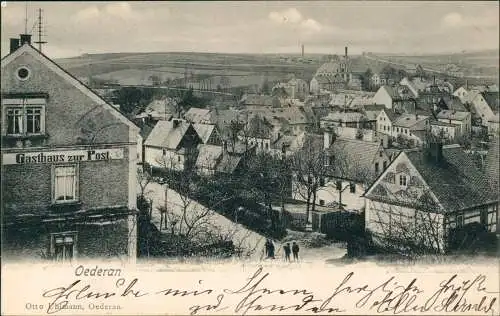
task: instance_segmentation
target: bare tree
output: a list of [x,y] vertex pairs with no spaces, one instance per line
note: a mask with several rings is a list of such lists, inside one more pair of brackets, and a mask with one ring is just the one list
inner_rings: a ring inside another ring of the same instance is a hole
[[[201,178],[197,173],[196,165],[197,151],[193,150],[188,150],[186,154],[185,161],[193,161],[187,164],[181,169],[171,167],[176,166],[177,162],[175,158],[165,159],[161,159],[159,162],[163,170],[164,180],[168,186],[167,203],[157,209],[163,219],[165,216],[165,227],[172,238],[176,238],[182,242],[177,243],[177,253],[181,253],[184,251],[180,248],[185,243],[199,246],[218,243],[225,240],[219,239],[221,229],[215,222],[215,213],[213,210],[219,208],[224,203],[234,197],[231,194],[217,189],[217,178],[213,177],[205,177]],[[199,202],[197,200],[203,200],[203,204]]]
[[316,198],[318,189],[323,183],[325,175],[328,171],[328,168],[325,163],[326,156],[326,152],[323,148],[323,141],[321,136],[307,135],[302,148],[293,155],[290,162],[291,168],[296,185],[295,190],[306,202],[306,226],[312,224],[310,221],[310,213],[315,211]]
[[[368,226],[374,240],[379,247],[394,252],[398,252],[410,256],[441,253],[446,251],[445,241],[446,235],[444,223],[444,216],[433,198],[432,193],[426,185],[415,177],[410,177],[411,185],[408,190],[392,193],[381,184],[372,191],[377,197],[377,201],[369,199],[368,204],[370,220]],[[393,181],[393,174],[389,173],[386,176],[389,181]]]
[[275,231],[278,229],[278,219],[272,207],[273,201],[279,201],[283,211],[286,197],[288,181],[290,174],[285,160],[281,159],[276,155],[274,155],[269,152],[261,152],[250,158],[244,183],[247,189],[247,193],[253,199],[259,201],[265,205],[268,212],[272,230]]

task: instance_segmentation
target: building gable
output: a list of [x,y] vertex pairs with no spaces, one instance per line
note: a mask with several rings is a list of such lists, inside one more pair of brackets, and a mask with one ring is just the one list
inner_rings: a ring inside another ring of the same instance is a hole
[[[6,107],[12,99],[23,98],[28,94],[41,93],[46,95],[45,121],[46,133],[48,137],[46,145],[55,146],[75,144],[81,144],[125,142],[135,142],[140,129],[115,108],[47,57],[29,45],[25,44],[12,53],[8,55],[1,61],[2,77],[2,105]],[[28,68],[29,75],[26,80],[20,80],[17,75],[18,71],[22,67]]]
[[412,164],[404,152],[400,153],[387,168],[375,181],[365,194],[366,198],[373,200],[381,201],[390,204],[409,206],[419,206],[429,210],[430,209],[436,210],[439,206],[439,202],[416,168]]

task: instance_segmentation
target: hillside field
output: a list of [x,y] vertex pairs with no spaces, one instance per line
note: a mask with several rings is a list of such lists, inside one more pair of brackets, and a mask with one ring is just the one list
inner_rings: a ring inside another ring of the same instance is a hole
[[[261,84],[266,79],[271,82],[284,81],[292,74],[307,81],[311,80],[315,72],[325,59],[323,55],[312,55],[306,57],[307,63],[300,58],[280,55],[223,54],[215,53],[129,53],[87,54],[77,57],[56,60],[60,65],[78,78],[85,79],[91,77],[111,81],[123,85],[151,85],[151,76],[156,76],[162,81],[183,79],[185,75],[198,87],[201,80],[211,81],[211,86],[214,90],[221,82],[222,77],[227,77],[231,88],[253,86]],[[380,54],[365,56],[351,56],[352,68],[354,72],[363,72],[369,68],[375,72],[380,72],[388,62],[398,63],[402,65],[421,64],[424,68],[439,71],[443,71],[452,64],[467,77],[478,80],[486,80],[490,82],[498,82],[498,50],[474,53],[464,53],[441,55],[426,55],[420,56]]]

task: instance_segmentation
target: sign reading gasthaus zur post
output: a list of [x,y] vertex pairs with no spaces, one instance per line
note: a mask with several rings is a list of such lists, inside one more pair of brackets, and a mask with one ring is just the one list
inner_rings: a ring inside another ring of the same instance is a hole
[[115,148],[111,149],[101,149],[61,151],[36,152],[18,153],[12,153],[4,154],[2,159],[3,165],[26,164],[60,163],[64,163],[68,162],[70,163],[88,161],[119,160],[124,158],[123,148]]

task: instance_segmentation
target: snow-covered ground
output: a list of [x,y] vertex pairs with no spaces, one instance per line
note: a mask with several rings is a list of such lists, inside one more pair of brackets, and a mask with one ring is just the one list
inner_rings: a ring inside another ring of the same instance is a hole
[[[207,226],[219,234],[230,237],[235,245],[243,248],[245,253],[251,253],[251,259],[261,259],[264,255],[264,247],[266,238],[259,234],[246,228],[240,224],[235,223],[223,216],[213,211],[209,211],[210,215],[206,218],[209,222]],[[165,206],[165,187],[157,183],[150,183],[147,188],[146,197],[152,200],[153,204],[153,212],[152,221],[155,226],[159,228],[161,216],[158,207]],[[167,205],[168,211],[180,216],[182,215],[183,204],[180,196],[176,191],[169,189],[167,195]],[[195,213],[205,212],[206,208],[195,201],[190,201],[188,208],[188,212]]]
[[[229,236],[235,245],[243,249],[243,255],[252,261],[260,261],[265,259],[265,245],[266,237],[230,220],[214,211],[210,211],[209,222],[208,226],[214,231],[226,236]],[[331,245],[318,248],[307,248],[299,244],[301,247],[299,254],[299,258],[302,263],[335,259],[345,256],[346,250],[334,245]],[[151,181],[146,190],[146,197],[152,200],[153,206],[152,223],[159,228],[161,215],[158,209],[160,207],[165,206],[165,186]],[[180,196],[176,191],[169,189],[167,195],[167,207],[169,212],[173,212],[178,215],[182,215],[182,200]],[[284,257],[282,245],[278,241],[274,241],[275,249],[275,260],[268,259],[265,261],[274,262],[284,262]],[[195,201],[190,201],[188,208],[188,212],[197,213],[203,212],[206,208]]]

